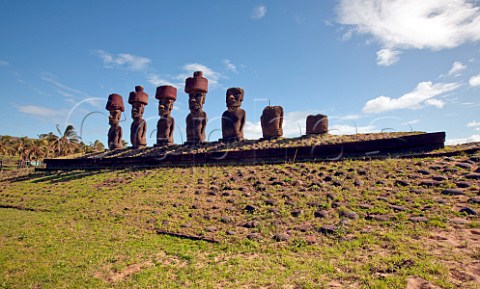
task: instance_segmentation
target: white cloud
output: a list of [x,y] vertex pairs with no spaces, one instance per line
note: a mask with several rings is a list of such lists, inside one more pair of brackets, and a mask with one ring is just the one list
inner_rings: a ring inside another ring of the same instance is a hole
[[251,18],[257,20],[262,18],[265,17],[266,13],[267,13],[267,9],[265,5],[259,5],[254,8],[251,14]]
[[361,126],[355,126],[343,124],[334,124],[329,126],[329,133],[336,135],[349,135],[361,133],[369,133],[376,132],[377,128],[373,125]]
[[191,77],[193,76],[193,72],[197,71],[201,71],[203,72],[203,76],[208,79],[209,83],[209,85],[217,85],[219,80],[219,79],[224,77],[223,75],[204,65],[196,63],[190,63],[192,64],[187,64],[182,67],[182,69],[186,72],[176,76],[175,78],[181,81],[185,81],[186,78]]
[[395,63],[399,60],[399,56],[403,53],[400,51],[387,48],[385,48],[380,50],[376,53],[377,55],[377,64],[383,66],[389,66]]
[[44,107],[43,106],[29,105],[19,105],[15,107],[17,108],[19,112],[30,115],[34,116],[45,117],[49,117],[54,116],[63,115],[66,113],[63,111],[61,111]]
[[101,58],[106,67],[110,68],[113,67],[124,67],[127,69],[134,71],[140,71],[146,69],[151,62],[150,59],[144,57],[131,54],[124,53],[116,54],[112,54],[102,50],[96,50],[92,52]]
[[223,59],[223,64],[224,64],[227,70],[232,72],[237,73],[237,67],[233,64],[229,61],[231,60],[226,59],[224,61]]
[[469,84],[474,87],[480,86],[480,74],[473,76],[469,79]]
[[445,104],[444,101],[438,99],[432,98],[431,99],[427,99],[425,102],[426,105],[435,106],[433,107],[439,108],[443,108]]
[[446,141],[446,145],[454,145],[467,143],[474,142],[480,142],[480,134],[476,134],[478,135],[473,135],[467,138],[448,139],[447,137]]
[[433,84],[430,82],[420,82],[414,90],[398,98],[391,98],[387,96],[380,96],[367,102],[363,108],[362,111],[366,113],[377,113],[400,109],[418,109],[422,104],[431,105],[438,107],[443,106],[443,102],[439,100],[432,100],[433,97],[443,94],[456,89],[461,85],[458,83],[441,83]]
[[153,74],[149,74],[147,77],[147,81],[155,86],[169,85],[178,88],[178,85],[163,79],[158,76],[159,75]]
[[256,122],[252,122],[247,120],[245,123],[244,128],[244,137],[247,139],[258,139],[262,137],[262,130],[260,121]]
[[353,26],[352,31],[360,34],[372,36],[385,49],[391,50],[416,49],[426,49],[437,50],[453,48],[468,42],[474,42],[480,40],[480,8],[475,4],[479,2],[466,0],[425,0],[421,1],[415,0],[341,0],[337,8],[338,23]]
[[467,127],[480,127],[480,122],[474,121],[470,122],[467,124]]
[[462,63],[458,61],[455,61],[452,66],[452,67],[448,73],[449,76],[460,76],[462,71],[466,69],[468,67]]

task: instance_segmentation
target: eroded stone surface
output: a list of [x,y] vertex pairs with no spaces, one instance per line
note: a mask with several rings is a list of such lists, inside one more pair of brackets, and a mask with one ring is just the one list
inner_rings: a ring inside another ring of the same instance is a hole
[[306,133],[307,135],[312,134],[320,134],[327,133],[328,131],[328,118],[326,115],[320,114],[316,114],[318,115],[311,115],[307,116],[306,123]]
[[229,88],[226,92],[226,104],[228,109],[222,115],[222,137],[221,141],[229,142],[234,141],[241,141],[244,139],[243,130],[245,123],[246,119],[246,115],[245,111],[241,108],[241,104],[244,98],[244,89],[237,87],[233,88]]
[[175,100],[176,100],[177,90],[175,87],[167,85],[157,87],[155,97],[159,100],[158,113],[160,117],[157,123],[156,146],[161,146],[170,145],[174,144],[173,135],[175,125],[175,121],[171,114]]
[[282,106],[268,106],[264,108],[261,117],[261,124],[262,128],[263,138],[268,139],[277,138],[283,136],[283,120],[284,114]]
[[132,105],[131,116],[133,120],[130,130],[130,140],[133,148],[141,148],[146,146],[146,142],[147,124],[143,117],[144,109],[145,105],[148,105],[148,95],[142,90],[144,90],[142,86],[136,86],[135,91],[130,93],[128,102]]
[[122,96],[118,94],[110,94],[106,106],[106,110],[110,111],[109,120],[110,128],[108,132],[108,147],[110,150],[114,150],[123,148],[122,139],[122,129],[120,123],[121,113],[125,110]]
[[190,112],[186,118],[186,124],[187,144],[191,144],[194,145],[205,142],[206,138],[205,130],[208,119],[207,120],[207,115],[203,110],[203,106],[205,102],[208,89],[208,80],[203,77],[203,71],[195,71],[192,77],[186,78],[185,91],[189,96],[189,106]]

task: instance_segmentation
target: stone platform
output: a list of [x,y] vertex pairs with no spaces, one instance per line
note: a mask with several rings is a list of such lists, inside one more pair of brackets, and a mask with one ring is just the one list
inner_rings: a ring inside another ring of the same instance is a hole
[[44,160],[46,167],[42,169],[47,171],[66,170],[91,170],[137,168],[172,167],[198,166],[209,165],[244,165],[293,162],[328,161],[334,161],[346,159],[396,157],[425,152],[444,147],[445,139],[445,132],[437,132],[433,133],[419,133],[388,138],[353,141],[342,143],[332,143],[324,144],[320,142],[305,146],[300,145],[280,147],[265,147],[254,142],[244,148],[225,148],[210,150],[193,148],[185,149],[182,145],[180,150],[172,150],[149,148],[137,151],[128,148],[118,152],[113,151],[72,159],[48,159]]

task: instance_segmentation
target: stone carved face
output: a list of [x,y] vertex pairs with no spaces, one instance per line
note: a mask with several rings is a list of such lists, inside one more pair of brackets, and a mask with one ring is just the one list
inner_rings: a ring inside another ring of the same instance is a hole
[[167,98],[161,98],[160,100],[159,98],[158,114],[163,117],[168,117],[170,114],[173,108],[174,100]]
[[112,110],[110,111],[109,120],[109,125],[113,126],[117,126],[119,124],[121,115],[121,111],[119,110]]
[[238,90],[229,90],[226,97],[226,103],[228,108],[230,109],[234,109],[240,107],[243,100],[243,94]]
[[131,116],[133,119],[138,120],[142,118],[143,117],[144,109],[144,104],[138,102],[134,102],[132,105]]
[[199,91],[197,91],[190,94],[189,95],[189,109],[192,111],[198,111],[202,110],[204,102],[205,102],[206,93]]

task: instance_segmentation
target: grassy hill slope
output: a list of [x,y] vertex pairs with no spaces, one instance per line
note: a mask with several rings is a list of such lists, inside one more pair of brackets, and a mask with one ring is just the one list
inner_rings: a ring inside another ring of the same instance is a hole
[[9,288],[438,288],[480,288],[480,161],[480,154],[438,158],[370,160],[230,167],[170,168],[92,172],[73,172],[51,175],[37,173],[13,178],[3,174],[0,187],[0,287]]

